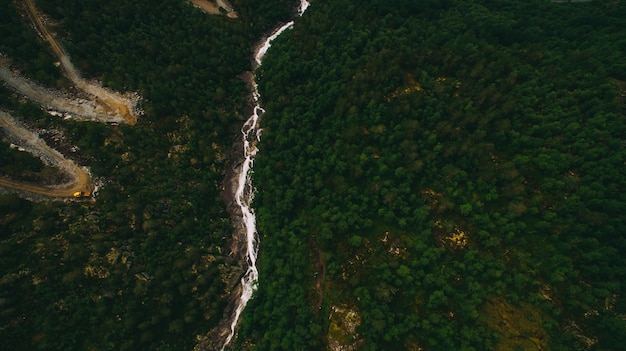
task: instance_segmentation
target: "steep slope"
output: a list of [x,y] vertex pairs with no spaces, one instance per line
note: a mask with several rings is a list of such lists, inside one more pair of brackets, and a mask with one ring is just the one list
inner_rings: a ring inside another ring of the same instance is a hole
[[513,350],[621,349],[625,339],[624,258],[626,222],[624,108],[615,79],[623,81],[624,3],[556,4],[544,1],[458,1],[382,2],[316,1],[294,31],[278,40],[259,73],[259,86],[266,102],[263,138],[253,180],[260,190],[255,201],[261,239],[259,291],[246,313],[240,337],[255,350],[327,349],[398,350]]

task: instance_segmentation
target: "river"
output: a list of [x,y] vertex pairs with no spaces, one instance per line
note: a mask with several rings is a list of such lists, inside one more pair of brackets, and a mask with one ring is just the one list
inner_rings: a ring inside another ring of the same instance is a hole
[[[235,197],[236,204],[240,207],[242,216],[241,220],[244,226],[246,235],[246,259],[248,267],[241,280],[241,294],[230,325],[230,333],[227,337],[221,349],[223,351],[235,335],[240,316],[257,287],[258,277],[258,270],[256,265],[259,241],[256,228],[256,219],[254,210],[251,206],[255,191],[252,183],[251,174],[254,158],[258,150],[256,145],[260,139],[259,121],[264,111],[260,103],[261,99],[257,84],[253,75],[252,80],[252,94],[254,105],[252,114],[244,124],[241,130],[243,143],[244,158],[241,171],[238,175]],[[255,48],[254,59],[257,67],[261,65],[263,58],[271,46],[271,42],[286,30],[293,26],[293,20],[280,26],[276,29]],[[301,0],[296,16],[301,16],[310,4],[307,0]]]

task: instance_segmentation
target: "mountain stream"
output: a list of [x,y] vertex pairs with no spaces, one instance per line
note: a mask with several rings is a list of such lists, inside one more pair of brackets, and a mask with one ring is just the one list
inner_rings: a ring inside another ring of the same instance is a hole
[[[254,195],[254,189],[251,179],[251,174],[254,158],[258,150],[256,145],[260,138],[259,120],[264,111],[260,103],[260,95],[257,84],[252,76],[252,95],[254,103],[253,113],[244,124],[241,130],[243,142],[244,159],[238,176],[235,200],[241,210],[246,236],[246,258],[248,266],[246,271],[241,280],[241,294],[231,322],[230,333],[221,349],[225,349],[235,335],[240,316],[257,287],[258,273],[256,264],[259,244],[256,228],[256,217],[251,205]],[[293,26],[293,20],[280,26],[257,47],[254,54],[254,59],[257,67],[261,65],[263,58],[271,46],[271,42],[286,30]],[[296,16],[301,16],[308,7],[310,2],[301,0]]]

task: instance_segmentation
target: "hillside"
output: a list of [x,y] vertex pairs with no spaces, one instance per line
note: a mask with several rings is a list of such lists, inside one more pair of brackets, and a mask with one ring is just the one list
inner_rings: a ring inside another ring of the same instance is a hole
[[[275,41],[255,73],[264,111],[253,174],[254,202],[260,244],[258,289],[245,310],[231,350],[621,350],[626,342],[626,257],[626,105],[626,3],[619,1],[555,2],[544,0],[457,0],[383,1],[313,0],[308,11]],[[0,86],[0,114],[24,127],[73,164],[87,167],[99,190],[93,201],[55,200],[0,188],[0,341],[11,350],[219,350],[219,334],[229,315],[245,265],[227,194],[229,172],[240,164],[240,128],[253,109],[247,80],[254,65],[251,46],[294,15],[297,1],[77,0],[34,0],[41,24],[34,23],[27,2],[0,0],[0,74],[15,83]],[[93,82],[120,96],[137,92],[140,117],[128,124],[59,117],[47,113],[47,100],[25,98],[31,90],[63,99],[89,99],[82,82]],[[60,185],[68,175],[15,148],[9,132],[0,143],[1,178]],[[73,75],[60,60],[59,51],[72,62]]]
[[[61,201],[5,189],[0,192],[0,337],[4,346],[14,350],[75,350],[98,349],[133,350],[193,350],[199,337],[206,334],[219,324],[242,267],[230,250],[233,228],[220,195],[229,153],[238,127],[243,121],[248,98],[247,88],[238,75],[250,68],[249,52],[252,41],[264,30],[242,9],[245,20],[207,14],[185,1],[119,1],[99,2],[34,0],[41,25],[34,25],[28,3],[5,0],[0,1],[0,47],[4,77],[12,81],[0,87],[0,109],[65,157],[88,169],[100,188],[93,201]],[[68,98],[88,98],[81,89],[96,81],[108,90],[121,93],[138,92],[142,98],[139,109],[145,112],[134,125],[59,118],[46,112],[50,99],[25,99],[29,92],[49,94],[59,101]],[[8,147],[14,139],[3,139],[0,155],[2,176],[21,181],[61,182],[63,175],[27,154]],[[263,6],[285,16],[290,9],[277,2],[266,2]],[[281,19],[269,14],[256,19],[273,24]],[[73,66],[72,70],[58,57],[60,52]],[[43,28],[48,35],[38,36]]]
[[261,241],[259,291],[244,315],[243,345],[255,345],[254,350],[332,349],[343,350],[620,350],[626,341],[624,292],[626,196],[624,93],[625,6],[624,2],[552,3],[545,1],[411,1],[361,3],[317,0],[291,33],[275,43],[258,76],[267,111],[254,180],[259,191],[256,200]]

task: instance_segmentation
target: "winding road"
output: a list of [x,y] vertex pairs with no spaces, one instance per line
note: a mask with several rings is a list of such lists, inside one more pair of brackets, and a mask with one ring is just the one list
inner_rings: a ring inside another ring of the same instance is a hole
[[[93,105],[82,103],[74,103],[63,99],[62,95],[40,87],[12,72],[7,65],[0,63],[0,78],[15,90],[41,104],[51,108],[73,113],[83,118],[107,122],[123,122],[133,126],[137,120],[137,114],[134,108],[137,101],[106,89],[98,84],[84,80],[74,67],[62,47],[46,27],[32,0],[24,0],[28,14],[39,32],[50,45],[69,79],[80,89],[89,95]],[[259,120],[264,111],[260,103],[260,95],[252,73],[251,91],[255,106],[252,114],[241,129],[243,145],[243,160],[233,175],[233,195],[234,201],[240,210],[246,246],[245,259],[248,267],[241,278],[240,285],[233,291],[241,293],[229,315],[225,316],[228,327],[221,331],[219,339],[222,351],[228,346],[235,335],[242,313],[257,287],[258,275],[256,264],[259,243],[256,227],[256,218],[251,203],[254,196],[251,174],[254,158],[258,150],[256,145],[260,138]],[[6,112],[0,110],[0,126],[14,138],[21,140],[25,149],[39,156],[45,163],[57,166],[70,174],[71,180],[67,183],[52,187],[10,181],[0,178],[0,186],[51,197],[71,197],[77,192],[92,192],[93,186],[89,172],[47,145],[38,136],[22,127]],[[255,46],[253,69],[261,65],[262,60],[273,40],[286,30],[292,27],[294,20],[280,26],[268,37],[263,39],[260,45]],[[226,0],[217,0],[217,5],[205,0],[190,0],[193,4],[212,14],[220,13],[220,8],[225,10],[228,17],[235,18],[237,14]],[[310,4],[307,0],[301,0],[296,16],[301,16]],[[203,348],[202,343],[196,349]]]
[[83,79],[73,65],[61,46],[53,35],[49,32],[32,0],[24,0],[29,15],[39,32],[50,45],[54,53],[59,59],[61,64],[69,79],[81,90],[90,95],[91,100],[102,106],[108,114],[121,117],[128,125],[134,125],[137,120],[137,115],[134,107],[137,101],[123,96],[117,93],[104,88],[100,85]]
[[[45,107],[52,110],[64,112],[79,120],[88,120],[109,123],[125,123],[133,126],[137,121],[138,112],[135,108],[139,99],[138,95],[127,94],[127,96],[106,89],[96,82],[91,82],[82,78],[57,40],[50,32],[44,23],[40,14],[32,0],[24,0],[28,14],[36,28],[42,36],[50,45],[54,53],[58,58],[66,75],[76,87],[87,94],[88,99],[69,98],[62,93],[53,91],[42,87],[20,76],[9,68],[8,60],[0,59],[0,78],[12,89]],[[49,146],[35,134],[21,126],[6,112],[0,110],[0,126],[13,138],[19,141],[24,149],[41,158],[44,163],[59,167],[70,175],[69,183],[52,186],[46,186],[13,181],[5,178],[0,178],[0,187],[56,198],[74,197],[77,192],[91,193],[94,187],[90,174],[86,169],[77,165]]]
[[[75,86],[87,94],[88,99],[68,98],[64,94],[40,86],[20,76],[9,68],[8,60],[0,57],[0,77],[10,88],[49,109],[64,112],[79,120],[89,120],[108,123],[125,123],[132,126],[136,123],[138,114],[135,107],[139,99],[138,95],[132,95],[124,96],[116,92],[106,89],[96,82],[91,82],[82,78],[57,40],[48,30],[32,0],[24,0],[25,7],[28,14],[37,30],[50,45],[54,53],[59,59],[65,73]],[[89,172],[47,145],[37,135],[21,126],[6,112],[0,110],[0,125],[11,137],[20,141],[24,149],[40,157],[44,163],[58,167],[69,174],[71,180],[67,183],[54,186],[46,186],[13,181],[0,177],[0,187],[22,191],[54,198],[73,197],[76,192],[91,193],[94,187]]]
[[27,151],[40,157],[44,163],[55,166],[65,171],[70,175],[71,179],[67,184],[60,184],[54,187],[48,187],[41,185],[12,181],[4,178],[0,178],[0,186],[30,193],[56,198],[60,198],[73,197],[75,192],[92,192],[94,187],[92,183],[90,174],[86,169],[79,166],[71,160],[67,159],[57,151],[48,146],[45,142],[32,132],[21,126],[6,112],[0,110],[0,126],[12,137],[19,140],[22,147]]
[[0,63],[0,80],[4,81],[6,85],[15,91],[27,97],[38,104],[50,110],[62,112],[71,115],[73,119],[95,121],[109,123],[125,123],[125,119],[121,115],[108,113],[106,109],[96,102],[91,100],[65,97],[63,93],[39,86],[30,80],[22,77],[14,71]]

